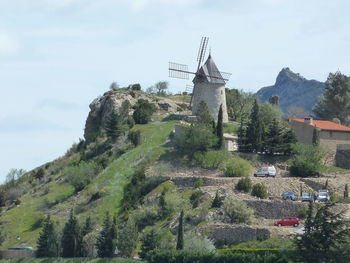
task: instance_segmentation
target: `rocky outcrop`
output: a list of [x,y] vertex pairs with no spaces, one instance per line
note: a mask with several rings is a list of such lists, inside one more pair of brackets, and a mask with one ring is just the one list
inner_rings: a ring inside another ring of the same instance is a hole
[[279,104],[283,112],[287,115],[291,115],[295,117],[304,117],[305,114],[312,113],[313,106],[317,103],[318,97],[322,95],[324,91],[325,83],[314,80],[308,80],[301,76],[300,74],[292,72],[289,68],[283,68],[277,76],[276,81],[274,85],[262,88],[256,94],[260,100],[267,103],[272,96],[279,96]]
[[157,109],[171,113],[175,113],[181,108],[179,104],[167,98],[158,97],[150,94],[145,93],[139,90],[123,89],[118,89],[116,90],[112,90],[105,93],[101,96],[93,100],[89,107],[90,107],[90,111],[86,121],[84,136],[87,142],[92,141],[99,133],[101,129],[110,115],[114,111],[118,111],[121,107],[122,103],[126,100],[130,102],[131,106],[135,105],[139,99],[144,99],[156,105]]

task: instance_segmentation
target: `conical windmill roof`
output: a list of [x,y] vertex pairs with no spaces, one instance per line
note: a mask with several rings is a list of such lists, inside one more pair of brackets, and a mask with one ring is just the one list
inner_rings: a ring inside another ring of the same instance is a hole
[[199,69],[196,74],[195,78],[193,79],[193,83],[203,83],[203,82],[215,84],[220,84],[225,85],[225,82],[215,63],[212,58],[210,54],[208,58],[206,61]]

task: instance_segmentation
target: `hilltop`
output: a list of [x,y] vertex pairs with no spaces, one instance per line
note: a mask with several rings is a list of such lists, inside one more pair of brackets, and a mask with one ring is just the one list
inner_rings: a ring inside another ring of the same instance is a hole
[[325,84],[322,82],[315,80],[309,80],[297,73],[295,73],[287,67],[281,70],[277,76],[276,81],[274,85],[261,88],[256,94],[260,100],[264,102],[268,101],[270,97],[275,95],[279,96],[280,102],[280,106],[285,115],[293,115],[296,117],[303,117],[307,114],[311,114],[313,106],[316,104],[319,96],[323,95]]
[[[99,232],[106,211],[120,216],[120,221],[131,217],[140,237],[152,229],[159,231],[165,248],[174,247],[179,211],[185,210],[185,230],[188,235],[195,232],[200,233],[214,242],[217,247],[230,246],[239,242],[272,238],[289,238],[300,228],[290,228],[276,229],[273,225],[274,220],[287,216],[298,216],[304,209],[306,203],[281,201],[281,194],[285,191],[299,192],[301,188],[305,191],[317,191],[327,183],[334,193],[341,194],[347,181],[348,170],[332,170],[319,178],[302,178],[290,177],[288,169],[288,156],[265,157],[257,154],[229,153],[225,151],[210,150],[208,154],[191,159],[178,153],[173,146],[174,129],[187,112],[187,102],[189,97],[184,95],[161,97],[131,89],[120,89],[107,92],[90,103],[90,112],[86,121],[84,139],[71,147],[64,156],[31,171],[12,184],[11,192],[13,200],[9,200],[3,210],[1,220],[7,235],[3,248],[15,246],[35,246],[45,217],[48,213],[62,227],[72,208],[81,222],[91,215],[94,226],[93,234]],[[155,111],[150,122],[146,124],[127,125],[116,141],[111,142],[105,134],[111,115],[117,112],[121,115],[127,100],[129,105],[127,116],[130,117],[140,99],[145,100],[154,105]],[[262,199],[235,189],[240,177],[226,177],[221,165],[229,160],[240,160],[252,168],[249,177],[254,185],[261,183],[267,187],[268,198]],[[227,198],[244,201],[253,212],[255,218],[249,223],[232,223],[224,215],[222,207],[212,207],[212,203],[217,193],[222,201]],[[274,164],[277,168],[278,174],[276,178],[254,178],[252,172],[265,164]],[[237,123],[231,122],[224,127],[225,132],[237,133]],[[130,135],[140,132],[140,139],[136,144]],[[338,204],[337,209],[348,209],[348,204]],[[136,250],[141,246],[139,238]]]

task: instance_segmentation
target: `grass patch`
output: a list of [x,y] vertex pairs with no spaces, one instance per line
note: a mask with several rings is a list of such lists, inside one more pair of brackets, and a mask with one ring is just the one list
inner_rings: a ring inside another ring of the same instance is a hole
[[322,173],[349,173],[350,171],[350,170],[338,167],[332,166],[327,166],[321,165],[319,171]]
[[228,122],[230,123],[225,123],[224,126],[224,133],[227,133],[236,135],[238,131],[239,125],[238,123],[234,122]]

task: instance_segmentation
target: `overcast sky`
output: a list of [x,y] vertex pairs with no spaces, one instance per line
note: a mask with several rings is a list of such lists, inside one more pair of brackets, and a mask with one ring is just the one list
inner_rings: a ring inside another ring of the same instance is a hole
[[0,88],[1,92],[0,115],[0,183],[10,168],[22,168],[28,170],[63,155],[68,148],[81,137],[91,100],[107,91],[111,81],[116,81],[122,86],[138,82],[145,88],[160,80],[169,80],[171,92],[183,91],[190,82],[169,79],[167,69],[168,61],[188,64],[190,69],[194,69],[201,36],[208,36],[213,58],[221,71],[232,72],[232,77],[227,87],[256,92],[261,87],[274,84],[278,71],[287,66],[309,79],[325,80],[329,72],[339,70],[350,75],[350,15],[350,1],[346,0],[157,0],[0,0]]

